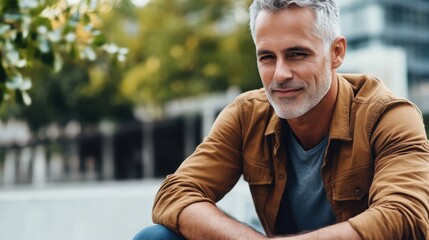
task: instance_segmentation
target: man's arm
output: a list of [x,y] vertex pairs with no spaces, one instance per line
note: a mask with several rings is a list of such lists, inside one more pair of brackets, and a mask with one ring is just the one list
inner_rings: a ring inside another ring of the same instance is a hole
[[354,229],[349,222],[343,222],[337,224],[326,227],[318,230],[303,234],[299,235],[284,237],[277,238],[275,239],[294,240],[363,240],[360,236]]
[[242,152],[242,126],[241,119],[243,119],[240,101],[237,100],[224,109],[217,118],[209,134],[190,156],[183,162],[174,174],[168,175],[162,184],[155,198],[152,214],[153,223],[161,224],[178,233],[178,221],[180,213],[188,206],[200,202],[209,202],[213,205],[232,189],[243,173]]
[[262,240],[267,238],[244,224],[237,221],[224,213],[213,204],[206,202],[199,202],[190,205],[183,209],[179,216],[179,231],[185,238],[190,240],[197,239],[203,239],[207,240],[214,239],[237,239]]
[[[195,239],[244,239],[261,240],[268,239],[251,228],[235,220],[224,213],[211,203],[205,202],[198,202],[190,205],[183,210],[179,216],[179,231],[185,238],[190,240]],[[299,235],[275,238],[277,239],[292,240],[359,240],[363,239],[359,235],[348,222],[343,222],[311,232]]]

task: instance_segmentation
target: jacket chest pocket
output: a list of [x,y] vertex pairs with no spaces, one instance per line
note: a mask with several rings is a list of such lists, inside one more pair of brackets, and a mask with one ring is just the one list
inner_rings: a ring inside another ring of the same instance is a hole
[[271,197],[273,193],[273,171],[268,165],[252,162],[246,162],[245,160],[243,167],[243,177],[246,182],[248,182],[257,213],[261,216],[263,214],[267,202]]
[[245,161],[243,164],[243,178],[249,185],[255,205],[259,205],[261,206],[266,203],[268,199],[271,192],[270,190],[273,184],[273,180],[272,171],[268,164],[264,164],[257,162]]
[[262,163],[253,162],[249,161],[245,161],[243,164],[243,176],[244,180],[248,182],[250,186],[255,185],[269,185],[273,183],[273,181],[272,170],[268,164]]
[[372,181],[373,177],[373,172],[371,166],[364,166],[340,174],[333,179],[331,183],[332,189],[332,197],[334,201],[334,210],[337,216],[341,216],[341,219],[344,221],[350,218],[359,214],[368,208],[368,196]]

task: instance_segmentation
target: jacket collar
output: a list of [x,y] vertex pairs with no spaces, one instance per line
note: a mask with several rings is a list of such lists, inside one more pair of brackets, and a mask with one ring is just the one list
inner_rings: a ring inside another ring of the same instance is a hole
[[265,131],[265,136],[267,136],[272,134],[277,133],[281,131],[281,127],[282,123],[283,120],[277,115],[272,107],[273,106],[270,106],[272,113],[267,127]]
[[[345,78],[339,74],[337,75],[338,87],[338,94],[332,121],[331,123],[330,136],[331,139],[337,139],[349,141],[352,140],[350,128],[350,115],[351,107],[353,100],[353,89]],[[282,121],[271,107],[272,113],[267,127],[265,132],[265,136],[276,133],[281,131]]]
[[348,81],[342,76],[339,74],[337,75],[338,87],[338,93],[334,111],[331,126],[329,137],[331,139],[336,139],[348,141],[352,140],[352,135],[350,125],[351,127],[351,113],[353,98],[354,93],[352,88]]

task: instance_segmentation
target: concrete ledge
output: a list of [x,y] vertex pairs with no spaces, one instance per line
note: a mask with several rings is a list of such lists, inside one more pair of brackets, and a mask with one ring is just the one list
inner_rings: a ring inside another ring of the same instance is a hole
[[[23,187],[4,189],[0,189],[0,239],[25,240],[29,239],[36,240],[87,240],[101,239],[107,240],[130,239],[145,226],[151,225],[151,208],[154,197],[162,180],[146,180],[144,181],[97,183],[63,184],[48,185],[41,187]],[[238,219],[251,225],[260,230],[260,228],[249,192],[247,184],[241,180],[237,185],[218,205],[224,210]]]

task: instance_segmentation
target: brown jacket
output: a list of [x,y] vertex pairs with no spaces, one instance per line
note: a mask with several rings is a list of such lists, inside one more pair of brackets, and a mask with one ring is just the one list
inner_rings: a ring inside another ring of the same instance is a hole
[[[429,239],[429,146],[420,112],[414,105],[406,100],[397,98],[378,80],[366,75],[338,75],[339,89],[323,165],[321,169],[326,192],[334,213],[338,222],[349,221],[364,239]],[[263,89],[243,93],[236,100],[223,110],[215,122],[210,133],[191,156],[185,160],[176,172],[166,178],[156,197],[153,212],[153,219],[155,223],[163,224],[177,232],[177,222],[180,212],[187,206],[193,203],[204,201],[215,203],[233,188],[241,175],[249,184],[257,213],[268,236],[276,235],[276,218],[287,178],[286,160],[284,134],[288,129],[287,123],[277,116],[268,102]]]

